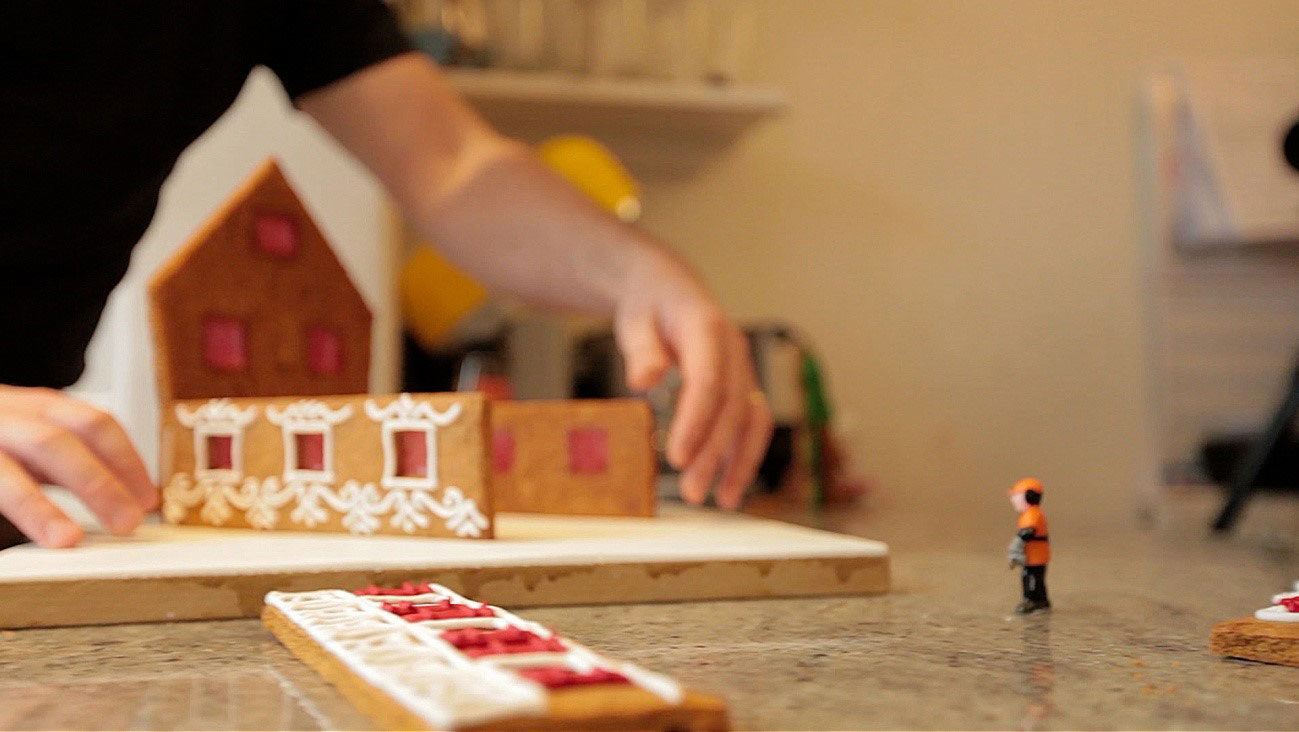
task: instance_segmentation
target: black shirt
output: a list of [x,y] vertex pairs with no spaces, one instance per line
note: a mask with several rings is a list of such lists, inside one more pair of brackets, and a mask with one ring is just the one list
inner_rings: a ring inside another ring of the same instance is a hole
[[294,99],[409,48],[382,0],[173,0],[52,3],[5,0],[0,3],[0,384],[65,386],[77,380],[84,367],[84,352],[109,293],[127,270],[131,250],[153,219],[161,186],[181,152],[227,110],[255,65],[269,66]]

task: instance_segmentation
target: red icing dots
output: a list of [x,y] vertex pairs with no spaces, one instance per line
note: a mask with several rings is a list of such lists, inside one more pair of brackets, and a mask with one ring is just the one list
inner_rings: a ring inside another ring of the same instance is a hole
[[452,603],[449,599],[430,604],[417,604],[407,601],[392,603],[386,602],[382,603],[382,609],[400,616],[410,622],[418,622],[432,620],[440,620],[483,617],[495,617],[495,612],[486,606],[472,607],[468,605]]
[[517,673],[521,676],[549,688],[584,685],[630,683],[629,679],[622,674],[604,669],[594,669],[590,671],[580,672],[562,667],[537,667],[519,670]]
[[567,649],[557,637],[544,638],[532,632],[515,627],[508,627],[500,630],[485,630],[474,628],[457,629],[444,631],[441,635],[442,639],[458,649],[467,656],[474,658],[492,655],[541,652],[563,652]]
[[1278,604],[1286,608],[1287,611],[1299,613],[1299,596],[1292,597],[1285,597],[1281,598]]
[[413,584],[407,580],[399,587],[384,587],[372,584],[362,589],[354,591],[353,594],[362,596],[377,595],[409,596],[433,593],[428,583]]

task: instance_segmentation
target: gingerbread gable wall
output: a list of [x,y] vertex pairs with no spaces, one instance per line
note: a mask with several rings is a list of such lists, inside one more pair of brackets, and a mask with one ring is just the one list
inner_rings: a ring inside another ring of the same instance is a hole
[[276,396],[363,393],[368,387],[371,316],[368,307],[317,226],[273,160],[268,160],[151,279],[149,292],[160,400],[242,396]]

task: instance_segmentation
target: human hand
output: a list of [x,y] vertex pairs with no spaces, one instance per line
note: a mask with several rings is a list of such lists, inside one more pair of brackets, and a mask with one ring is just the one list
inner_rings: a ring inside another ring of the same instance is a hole
[[79,543],[84,532],[39,490],[42,483],[60,485],[77,495],[113,534],[128,535],[141,523],[144,512],[157,508],[158,492],[124,430],[109,414],[52,389],[0,386],[0,511],[28,537],[46,547],[68,547]]
[[1024,539],[1017,536],[1012,540],[1007,549],[1008,569],[1024,566],[1026,562],[1025,548],[1026,544]]
[[693,504],[703,503],[721,470],[715,493],[718,505],[730,509],[738,508],[765,452],[773,428],[770,410],[758,387],[746,337],[724,314],[714,299],[683,265],[664,254],[635,268],[617,302],[614,325],[616,340],[626,362],[628,386],[639,391],[655,386],[673,362],[680,368],[682,387],[667,440],[667,459],[681,471],[680,490],[683,498]]

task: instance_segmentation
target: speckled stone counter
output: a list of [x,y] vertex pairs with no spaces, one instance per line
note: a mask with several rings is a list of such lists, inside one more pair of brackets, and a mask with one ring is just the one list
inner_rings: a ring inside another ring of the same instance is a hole
[[[1001,535],[960,548],[957,541],[941,549],[900,522],[853,524],[845,525],[894,542],[895,593],[881,597],[533,609],[524,613],[610,654],[627,658],[728,698],[737,728],[810,729],[877,728],[1244,728],[1299,729],[1299,670],[1213,658],[1206,650],[1209,629],[1216,620],[1242,615],[1299,576],[1294,555],[1267,554],[1243,542],[1209,541],[1199,524],[1182,534],[1126,528],[1074,536],[1050,571],[1053,613],[1020,618],[1008,614],[1016,599],[1016,575],[1005,568]],[[287,653],[254,620],[4,632],[0,639],[0,728],[283,729],[359,728],[367,723],[324,683]]]

